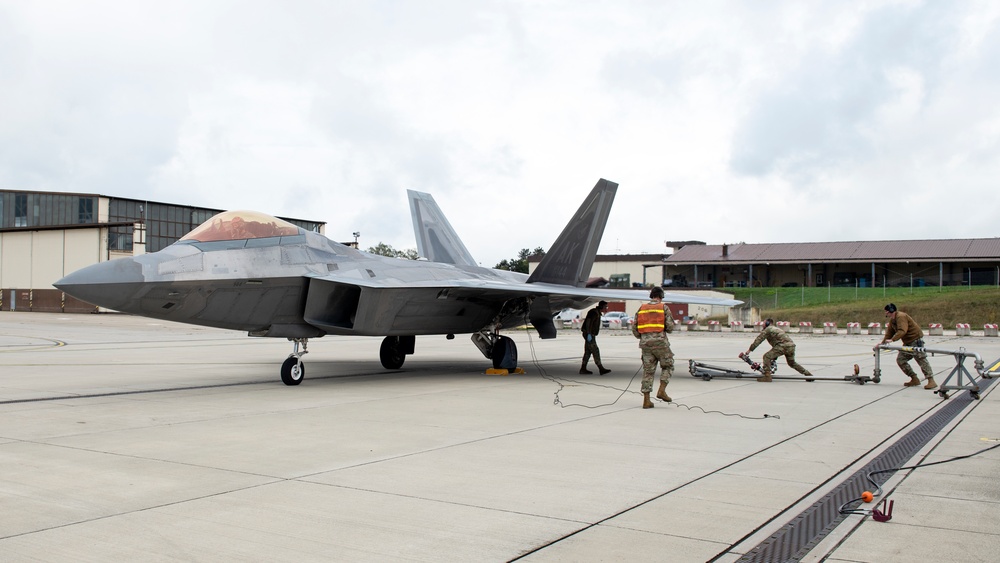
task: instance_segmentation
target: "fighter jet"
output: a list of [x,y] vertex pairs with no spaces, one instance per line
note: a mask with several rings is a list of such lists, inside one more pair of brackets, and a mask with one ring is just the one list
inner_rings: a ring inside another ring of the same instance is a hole
[[[279,371],[285,385],[298,385],[304,379],[308,339],[331,335],[381,336],[380,361],[386,369],[401,369],[406,356],[414,353],[416,335],[467,335],[495,367],[517,356],[513,340],[500,334],[501,330],[531,324],[542,339],[557,337],[553,316],[565,308],[583,309],[602,299],[647,299],[646,291],[585,287],[618,185],[601,178],[531,276],[478,266],[429,193],[407,191],[420,260],[404,260],[365,253],[261,212],[233,211],[218,214],[162,251],[98,263],[72,273],[54,284],[60,290],[102,308],[165,320],[248,332],[248,336],[288,338],[294,348]],[[665,301],[734,305],[741,302],[690,296],[668,295]]]

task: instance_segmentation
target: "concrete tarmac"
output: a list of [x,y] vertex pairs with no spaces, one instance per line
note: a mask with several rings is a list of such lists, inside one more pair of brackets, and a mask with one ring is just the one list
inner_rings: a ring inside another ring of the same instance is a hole
[[[379,338],[329,337],[310,341],[304,382],[295,388],[282,385],[277,371],[293,347],[286,341],[125,316],[1,312],[0,319],[0,553],[5,561],[635,561],[750,561],[758,545],[914,427],[952,403],[961,410],[904,465],[925,464],[980,452],[1000,441],[998,402],[985,379],[980,401],[958,391],[946,400],[920,388],[906,388],[892,352],[881,355],[882,383],[778,381],[766,384],[749,379],[699,379],[688,374],[688,359],[746,370],[736,355],[750,346],[754,333],[675,333],[671,340],[677,364],[668,391],[675,402],[641,410],[639,349],[630,334],[603,331],[598,339],[609,376],[578,375],[583,344],[578,332],[564,329],[556,340],[540,341],[532,333],[512,331],[526,375],[484,375],[489,365],[467,338],[421,337],[401,370],[384,370],[378,360]],[[1000,447],[969,458],[895,473],[883,486],[883,497],[896,501],[892,520],[883,524],[863,515],[848,516],[796,559],[807,561],[995,561],[1000,547]],[[873,374],[875,335],[794,335],[798,361],[819,377],[845,377],[857,363],[863,376]],[[1000,338],[926,337],[928,347],[976,352],[991,366],[1000,358]],[[957,364],[951,355],[930,357],[940,384]],[[779,376],[792,372],[779,360]]]

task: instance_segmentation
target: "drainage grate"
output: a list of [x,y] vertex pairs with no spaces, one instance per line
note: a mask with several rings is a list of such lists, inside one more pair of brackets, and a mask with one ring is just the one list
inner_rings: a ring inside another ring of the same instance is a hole
[[[899,467],[909,460],[966,407],[972,396],[966,391],[951,398],[945,406],[888,448],[874,460],[847,479],[840,485],[740,558],[739,562],[768,563],[800,560],[846,518],[838,512],[841,505],[853,499],[857,499],[870,485],[866,477],[869,473]],[[981,393],[996,380],[982,378],[979,383]],[[882,483],[891,477],[893,473],[885,473],[878,476]]]

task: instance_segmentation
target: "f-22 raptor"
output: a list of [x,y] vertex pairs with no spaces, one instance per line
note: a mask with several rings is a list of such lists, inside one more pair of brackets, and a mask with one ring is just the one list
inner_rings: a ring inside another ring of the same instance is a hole
[[[414,353],[416,335],[471,334],[474,344],[498,367],[503,358],[517,358],[513,340],[499,334],[500,330],[531,324],[542,339],[557,337],[553,316],[564,308],[582,309],[602,299],[646,299],[646,292],[585,287],[589,276],[618,185],[601,178],[531,275],[479,267],[429,194],[407,190],[420,259],[415,261],[374,255],[343,245],[274,217],[254,212],[229,211],[215,216],[160,252],[102,262],[76,271],[53,285],[77,298],[108,309],[177,322],[244,331],[251,336],[288,338],[294,349],[280,368],[281,380],[287,385],[298,385],[304,379],[308,339],[331,335],[383,336],[379,359],[386,369],[401,369],[406,356]],[[734,305],[740,301],[668,294],[664,301]]]

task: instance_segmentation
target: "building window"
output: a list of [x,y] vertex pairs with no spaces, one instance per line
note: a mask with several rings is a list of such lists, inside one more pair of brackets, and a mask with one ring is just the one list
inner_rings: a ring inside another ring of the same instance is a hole
[[14,227],[24,227],[28,226],[27,221],[27,212],[28,208],[27,201],[27,194],[15,194],[14,215]]
[[80,197],[79,199],[78,214],[78,224],[88,224],[93,223],[93,199]]
[[113,227],[109,235],[108,243],[109,245],[109,250],[131,252],[133,249],[133,235],[130,229],[119,227]]

